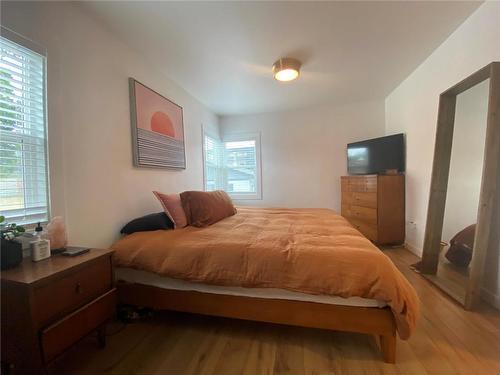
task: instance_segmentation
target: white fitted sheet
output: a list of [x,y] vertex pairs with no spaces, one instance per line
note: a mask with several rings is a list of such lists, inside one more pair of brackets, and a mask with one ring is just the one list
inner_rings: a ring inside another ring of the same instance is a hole
[[314,295],[273,288],[251,288],[228,286],[218,286],[192,282],[165,277],[151,272],[144,271],[127,268],[119,267],[115,269],[115,279],[133,283],[138,283],[168,289],[190,291],[194,291],[206,293],[262,298],[292,300],[347,306],[366,307],[377,307],[381,308],[386,306],[385,302],[372,299],[368,299],[359,297],[353,297],[345,298],[336,296],[320,295]]

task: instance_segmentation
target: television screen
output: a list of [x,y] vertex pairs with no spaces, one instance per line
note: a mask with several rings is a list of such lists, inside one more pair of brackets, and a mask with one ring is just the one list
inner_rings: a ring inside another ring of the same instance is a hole
[[398,134],[394,135],[388,136],[347,144],[348,168],[348,174],[378,174],[383,173],[387,170],[396,170],[399,172],[405,172],[405,145],[404,134]]

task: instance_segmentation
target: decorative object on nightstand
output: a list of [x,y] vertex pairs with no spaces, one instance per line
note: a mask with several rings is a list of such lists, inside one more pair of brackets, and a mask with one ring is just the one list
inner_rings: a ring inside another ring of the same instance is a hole
[[52,254],[56,254],[60,253],[64,251],[67,245],[67,238],[66,227],[63,219],[60,215],[55,217],[53,217],[47,227],[48,236],[50,241],[51,251]]
[[48,240],[48,236],[47,232],[43,230],[40,222],[38,222],[34,232],[33,240],[30,242],[31,258],[33,262],[37,262],[48,258],[51,256],[50,245],[50,240]]
[[19,226],[14,223],[9,224],[5,222],[5,216],[0,216],[1,249],[0,247],[1,258],[0,261],[2,271],[3,270],[15,267],[21,263],[23,258],[22,248],[22,244],[16,240],[16,237],[22,235],[25,231],[24,227]]
[[25,258],[19,268],[1,272],[1,352],[2,368],[11,368],[17,374],[34,374],[42,372],[47,365],[66,349],[91,332],[97,331],[100,344],[105,345],[105,324],[116,312],[116,291],[113,284],[112,263],[112,250],[94,249],[77,257],[53,256],[45,261],[34,263],[29,258]]

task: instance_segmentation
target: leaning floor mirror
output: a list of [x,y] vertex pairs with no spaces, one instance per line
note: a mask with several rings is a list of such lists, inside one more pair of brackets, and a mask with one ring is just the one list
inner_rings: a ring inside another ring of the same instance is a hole
[[439,99],[439,109],[430,194],[422,260],[418,267],[420,273],[468,309],[475,309],[481,297],[481,290],[487,294],[486,285],[495,290],[500,290],[500,278],[498,274],[500,267],[500,68],[500,62],[493,62],[442,93]]

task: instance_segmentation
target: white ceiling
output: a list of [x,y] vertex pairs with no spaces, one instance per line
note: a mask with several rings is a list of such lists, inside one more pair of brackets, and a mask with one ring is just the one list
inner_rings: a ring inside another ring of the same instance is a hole
[[[226,2],[87,2],[82,5],[99,18],[127,44],[153,61],[172,79],[219,115],[268,112],[293,109],[328,103],[343,103],[385,97],[409,74],[479,6],[479,2]],[[271,66],[276,59],[283,56],[295,57],[303,62],[301,77],[293,83],[281,83],[274,80],[271,73]]]

